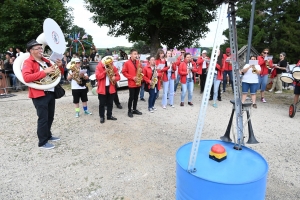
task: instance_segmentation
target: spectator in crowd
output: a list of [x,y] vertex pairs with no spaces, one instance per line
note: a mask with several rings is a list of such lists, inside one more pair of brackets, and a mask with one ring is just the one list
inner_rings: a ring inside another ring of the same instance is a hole
[[281,79],[280,79],[283,72],[286,72],[287,62],[285,59],[286,55],[285,52],[281,52],[283,53],[280,53],[280,60],[278,64],[279,65],[274,65],[274,70],[273,68],[274,76],[272,86],[272,88],[268,91],[270,92],[274,91],[274,90],[276,86],[277,91],[275,92],[276,94],[281,93],[282,93],[282,83]]
[[68,70],[66,66],[67,66],[68,62],[67,61],[67,57],[65,52],[63,59],[62,57],[62,66],[64,70],[63,75],[65,82],[67,82]]
[[[259,82],[259,77],[261,72],[261,68],[260,65],[253,65],[247,64],[243,67],[242,72],[242,76],[243,74],[242,81],[242,103],[244,103],[247,97],[248,90],[250,89],[251,98],[252,100],[252,104],[253,108],[257,108],[256,100],[256,96],[257,86]],[[251,56],[250,60],[256,60],[256,56]]]
[[[5,90],[3,89],[7,87],[6,84],[6,79],[5,74],[1,71],[0,72],[0,93],[1,97],[3,95],[5,95]],[[4,64],[3,60],[0,60],[0,70],[5,70],[4,69]]]
[[23,54],[23,53],[18,46],[16,49],[16,58]]
[[197,61],[198,67],[198,74],[200,74],[200,93],[203,93],[206,81],[207,72],[207,68],[209,67],[210,58],[207,56],[207,52],[208,51],[204,50],[203,49],[202,54],[198,59]]
[[81,62],[82,62],[84,58],[88,58],[90,56],[86,55],[85,51],[83,51],[80,56],[81,57],[79,57]]
[[113,55],[112,54],[112,53],[107,47],[105,54],[105,56]]
[[95,62],[100,62],[101,60],[101,58],[97,52],[96,55],[94,59]]
[[118,55],[116,51],[115,52],[114,50],[112,55],[114,60],[117,61],[119,56]]
[[71,61],[72,57],[71,57],[69,52],[66,52],[66,56],[67,60],[66,62],[69,63]]
[[9,62],[9,61],[11,57],[11,53],[7,51],[5,54],[4,66],[7,62]]
[[268,78],[269,72],[269,68],[273,66],[273,62],[268,56],[270,52],[269,53],[269,48],[268,50],[267,48],[263,50],[260,56],[258,56],[258,64],[259,64],[261,68],[261,72],[259,76],[259,83],[258,87],[260,88],[261,97],[261,101],[264,103],[266,103],[266,98],[265,100],[264,94],[266,89]]
[[230,48],[226,48],[226,54],[223,54],[223,63],[224,61],[223,66],[224,69],[223,74],[223,92],[226,92],[227,76],[227,74],[229,78],[229,82],[232,88],[233,93],[234,91],[233,86],[232,67],[231,54],[231,50]]
[[9,76],[12,81],[12,87],[15,92],[19,91],[17,89],[17,79],[14,73],[13,68],[13,59],[11,58],[10,57],[9,61],[4,64],[4,67],[8,76]]
[[93,49],[91,54],[90,55],[89,60],[91,61],[95,61],[96,52],[95,49]]
[[90,68],[89,63],[86,57],[84,57],[83,60],[81,67],[81,69],[86,69],[87,71],[88,76],[90,76]]
[[10,53],[11,58],[12,57],[16,57],[15,53],[12,47],[11,46],[7,52]]
[[128,60],[128,56],[124,51],[120,49],[119,51],[120,55],[120,59],[123,60]]

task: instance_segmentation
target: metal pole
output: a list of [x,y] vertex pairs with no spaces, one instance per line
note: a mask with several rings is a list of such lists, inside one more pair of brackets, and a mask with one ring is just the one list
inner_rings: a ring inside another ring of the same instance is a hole
[[248,45],[247,50],[246,63],[248,63],[250,58],[250,54],[252,43],[252,39],[253,25],[255,10],[255,8],[256,0],[252,0],[252,7],[251,14],[250,25],[248,39]]

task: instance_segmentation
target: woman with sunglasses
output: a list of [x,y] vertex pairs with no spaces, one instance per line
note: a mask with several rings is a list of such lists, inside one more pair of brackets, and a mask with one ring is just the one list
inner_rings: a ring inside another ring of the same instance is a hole
[[279,65],[275,65],[273,70],[275,70],[275,74],[276,74],[274,78],[273,77],[273,81],[272,88],[268,91],[270,92],[274,91],[275,88],[275,86],[278,91],[274,92],[277,93],[275,94],[282,93],[282,85],[281,76],[283,72],[286,72],[287,62],[285,59],[286,54],[283,52],[281,53],[280,54],[280,60],[278,64]]
[[261,72],[259,76],[258,75],[259,81],[258,88],[260,88],[261,97],[261,101],[264,103],[266,103],[266,101],[264,95],[266,88],[268,80],[269,70],[273,65],[273,61],[268,57],[269,53],[269,48],[268,50],[267,48],[263,50],[260,56],[258,56],[258,64],[259,64],[261,68]]

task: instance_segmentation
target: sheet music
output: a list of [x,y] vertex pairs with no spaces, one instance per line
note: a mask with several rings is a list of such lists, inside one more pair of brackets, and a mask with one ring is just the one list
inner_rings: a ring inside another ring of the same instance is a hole
[[87,73],[87,69],[81,69],[80,71],[80,75],[82,73],[86,74]]
[[264,60],[272,60],[273,58],[273,56],[271,55],[264,57]]
[[147,55],[143,54],[140,55],[140,60],[142,61],[146,61],[147,59]]
[[172,63],[176,61],[176,58],[174,57],[170,57],[166,60],[169,62],[173,62]]
[[249,65],[258,65],[258,60],[249,60]]
[[161,69],[160,70],[164,68],[165,66],[165,64],[159,64],[157,67],[157,69]]
[[49,58],[51,61],[56,62],[57,59],[61,60],[63,58],[63,54],[58,54],[60,53],[53,52]]

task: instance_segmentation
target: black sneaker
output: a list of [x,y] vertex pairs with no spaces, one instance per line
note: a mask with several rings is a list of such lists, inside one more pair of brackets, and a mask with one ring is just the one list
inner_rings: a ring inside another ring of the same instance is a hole
[[143,98],[139,99],[142,101],[145,101],[145,99]]
[[130,111],[128,111],[128,115],[131,119],[133,117],[133,113]]
[[122,108],[121,104],[119,104],[115,106],[119,109],[123,109]]
[[58,137],[53,137],[53,136],[48,140],[51,141],[59,141],[61,139]]
[[107,120],[116,120],[118,119],[112,116],[111,117],[107,117]]
[[135,110],[132,112],[133,114],[142,115],[142,112],[138,111],[139,110]]
[[105,122],[105,119],[104,118],[100,118],[100,122],[101,124]]
[[218,101],[222,101],[222,99],[220,98],[218,98]]
[[213,100],[213,97],[211,97],[210,96],[209,101]]

